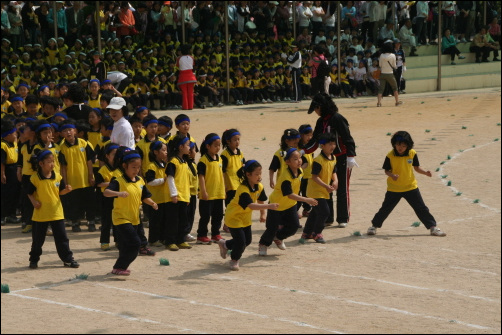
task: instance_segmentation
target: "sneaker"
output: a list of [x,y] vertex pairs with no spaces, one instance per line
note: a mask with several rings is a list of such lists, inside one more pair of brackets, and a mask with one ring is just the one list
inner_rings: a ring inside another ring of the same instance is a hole
[[491,60],[495,61],[499,61],[501,60],[496,57],[495,57]]
[[191,245],[185,242],[181,242],[183,243],[177,244],[177,247],[180,249],[191,249],[192,247]]
[[109,243],[101,243],[101,250],[106,251],[110,250],[111,249]]
[[5,218],[5,223],[12,223],[16,224],[21,222],[21,219],[16,217],[16,216],[13,215]]
[[263,103],[267,103],[268,102],[264,99],[263,98],[261,102]]
[[466,57],[462,55],[460,55],[459,54],[458,59],[465,59]]
[[206,236],[202,237],[197,237],[196,244],[210,245],[213,242]]
[[189,234],[188,233],[185,237],[185,242],[193,242],[197,240],[195,237]]
[[78,221],[72,221],[71,225],[73,233],[74,232],[81,232],[81,230],[80,225]]
[[212,235],[211,240],[211,242],[217,242],[222,239],[224,239],[220,236],[222,235]]
[[260,244],[259,243],[258,254],[260,256],[267,256],[267,251],[268,247],[264,245]]
[[274,242],[279,249],[282,250],[286,250],[286,248],[285,244],[283,240],[275,239],[274,238]]
[[94,232],[96,231],[96,227],[94,221],[90,221],[88,224],[88,231],[90,232]]
[[220,256],[224,259],[226,259],[227,255],[226,241],[223,239],[222,239],[217,242],[219,246],[220,250]]
[[230,260],[229,262],[229,266],[232,271],[238,271],[239,269],[239,261],[234,260]]
[[64,262],[64,267],[77,268],[79,268],[80,264],[74,260],[70,261],[72,262]]
[[175,244],[168,244],[170,245],[166,245],[166,249],[170,250],[171,251],[178,251],[179,249],[179,247]]
[[274,102],[270,99],[267,99],[267,103],[272,103]]
[[130,270],[124,269],[116,269],[114,268],[111,272],[112,274],[119,275],[129,276],[130,274]]
[[310,213],[310,211],[305,210],[302,212],[302,216],[304,217],[308,217]]
[[316,243],[320,243],[324,244],[327,242],[323,239],[323,235],[321,234],[317,234],[314,239]]
[[209,107],[213,107],[213,103],[209,103],[208,106]]
[[333,225],[334,221],[326,221],[324,225],[326,228],[326,226],[330,226]]
[[395,106],[399,106],[403,104],[403,102],[401,101],[399,101],[395,103]]
[[140,246],[139,255],[142,255],[155,256],[156,253],[147,247],[145,246],[141,247]]
[[340,228],[345,228],[347,225],[347,223],[343,222],[341,223],[339,223],[338,226]]
[[372,226],[370,227],[369,227],[367,231],[367,235],[376,235],[376,233],[377,227]]
[[157,241],[156,241],[152,243],[150,243],[150,246],[156,247],[160,247],[164,246],[163,243],[159,240]]
[[224,105],[224,104],[220,102],[220,103],[217,104],[217,107],[223,107]]
[[38,267],[38,262],[30,262],[29,267],[31,269],[37,269]]
[[32,230],[32,225],[27,225],[22,229],[22,233],[30,233]]
[[452,61],[450,64],[452,65],[456,65],[456,63]]
[[46,232],[46,236],[53,236],[53,232],[51,227],[49,226]]
[[1,221],[1,226],[4,226],[6,224],[6,220],[3,218],[1,218],[0,223]]
[[442,237],[446,236],[446,233],[442,231],[438,228],[434,226],[430,230],[430,234],[433,236],[438,236]]

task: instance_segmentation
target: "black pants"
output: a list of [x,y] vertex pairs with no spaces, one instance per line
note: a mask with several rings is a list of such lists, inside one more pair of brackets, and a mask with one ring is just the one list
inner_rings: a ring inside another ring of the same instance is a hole
[[321,92],[325,92],[324,85],[324,77],[318,76],[314,77],[316,78],[311,78],[311,95],[314,96],[318,93]]
[[338,188],[336,192],[337,197],[337,201],[336,210],[337,210],[336,221],[339,223],[348,223],[350,218],[350,197],[349,186],[351,173],[351,169],[347,168],[347,155],[336,156],[337,161],[336,166],[337,170],[336,172],[338,180]]
[[455,57],[455,55],[459,55],[460,53],[460,52],[456,46],[452,46],[448,48],[446,48],[443,52],[443,54],[450,54],[451,58],[451,61],[454,61]]
[[486,46],[481,47],[475,46],[471,46],[470,49],[471,52],[475,52],[476,56],[476,61],[480,61],[480,57],[482,57],[482,60],[487,60],[490,54],[490,52],[492,49]]
[[[259,243],[268,247],[271,245],[275,237],[280,240],[282,240],[294,235],[297,231],[299,225],[299,221],[297,212],[296,205],[286,210],[282,211],[270,210],[267,211],[266,228],[265,232],[262,235]],[[279,229],[279,225],[283,225],[281,229]]]
[[[166,231],[166,226],[168,218],[168,207],[167,203],[158,203],[158,210],[154,210],[150,211],[149,225],[149,229],[148,242],[153,243],[157,241],[165,239]],[[175,214],[170,212],[170,216]]]
[[113,267],[115,269],[127,269],[131,263],[135,260],[138,255],[141,243],[138,233],[138,226],[130,223],[116,225],[116,229],[118,241],[119,256],[116,262]]
[[372,225],[377,228],[380,228],[385,220],[402,198],[404,198],[410,205],[413,209],[420,220],[427,229],[436,226],[436,222],[434,218],[430,213],[428,208],[425,204],[418,188],[413,190],[405,192],[392,192],[388,191],[386,192],[384,201],[381,207],[372,220]]
[[50,223],[53,234],[54,240],[59,258],[64,262],[70,263],[69,262],[73,261],[73,254],[69,247],[69,240],[67,236],[63,220],[58,220],[54,221],[50,221],[42,222],[32,221],[32,244],[30,254],[30,262],[38,262],[42,253],[42,247],[45,241],[47,229]]
[[227,249],[231,250],[231,260],[239,260],[242,256],[243,253],[247,246],[249,246],[252,241],[252,236],[251,225],[241,228],[229,228],[233,240],[227,240],[226,245]]
[[84,188],[74,189],[69,193],[65,196],[68,200],[68,205],[65,209],[65,216],[68,220],[73,221],[78,221],[85,213],[86,221],[95,221],[96,207],[94,188],[92,187],[86,187]]
[[190,202],[187,207],[187,224],[185,232],[185,235],[190,233],[193,227],[195,216],[197,205],[197,196],[195,195],[191,195],[190,200]]
[[[306,197],[308,183],[309,179],[305,178],[301,179],[300,194],[301,195],[304,197]],[[303,209],[306,211],[310,211],[312,208],[312,206],[306,202],[299,202],[297,203],[297,207],[298,211],[303,205]]]
[[230,190],[226,192],[225,205],[226,208],[235,196],[236,192],[236,190]]
[[165,245],[176,244],[180,244],[184,242],[184,238],[188,220],[187,215],[187,202],[178,201],[177,203],[169,202],[167,204],[167,213],[170,213],[166,217],[167,221],[166,224]]
[[300,82],[301,70],[301,68],[292,68],[292,80],[294,99],[296,101],[301,101],[303,96],[302,95],[302,90]]
[[31,175],[22,175],[21,187],[21,191],[22,221],[25,225],[31,225],[31,219],[33,215],[34,208],[32,203],[28,197],[28,188],[30,181]]
[[199,224],[197,232],[197,237],[206,237],[208,233],[208,224],[211,219],[211,236],[219,235],[222,221],[223,217],[223,199],[216,199],[214,200],[199,200],[199,211],[200,217]]
[[116,241],[116,226],[112,222],[113,198],[103,197],[102,213],[101,222],[100,243],[110,243],[110,228],[113,232],[114,241]]
[[20,184],[17,178],[17,164],[6,164],[5,167],[6,184],[1,184],[0,191],[1,189],[1,212],[0,216],[3,218],[16,215],[16,209],[20,194]]
[[303,232],[305,234],[310,235],[313,233],[316,235],[321,234],[324,228],[324,225],[330,213],[328,203],[329,199],[324,199],[318,198],[320,199],[315,199],[318,201],[318,205],[314,207],[312,211],[307,219]]
[[394,76],[397,84],[398,90],[399,92],[403,90],[402,83],[402,76],[403,66],[399,66],[394,72]]

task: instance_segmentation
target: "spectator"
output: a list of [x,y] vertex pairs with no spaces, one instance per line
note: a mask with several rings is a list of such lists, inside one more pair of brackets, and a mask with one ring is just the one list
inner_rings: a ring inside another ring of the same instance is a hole
[[81,29],[85,22],[84,13],[81,7],[81,1],[73,1],[73,6],[65,10],[66,19],[67,23],[67,27],[69,34],[68,38],[66,40],[70,48],[75,44],[75,40],[81,38]]
[[119,22],[116,33],[118,38],[126,36],[130,36],[138,34],[138,32],[135,27],[135,20],[134,16],[132,12],[129,8],[129,3],[126,1],[122,1],[120,5],[120,11],[118,15]]
[[418,1],[416,5],[417,7],[417,16],[415,17],[416,23],[416,28],[417,44],[418,46],[423,45],[428,45],[426,38],[427,26],[427,21],[429,10],[428,5],[426,1]]
[[488,58],[490,53],[492,49],[490,44],[488,42],[486,35],[486,27],[481,27],[479,32],[473,39],[470,47],[470,51],[476,53],[476,63],[489,62]]
[[353,5],[353,1],[347,1],[347,2],[346,6],[342,8],[341,14],[341,18],[342,22],[341,27],[346,28],[344,27],[356,28],[357,26],[357,21],[354,22],[356,15],[356,9]]
[[276,23],[277,28],[279,36],[280,35],[286,35],[287,32],[291,29],[290,18],[288,3],[287,1],[279,1],[279,5],[277,6]]
[[443,26],[444,30],[449,29],[452,34],[455,32],[455,18],[456,14],[455,7],[455,2],[453,1],[442,1],[442,14]]
[[[67,31],[68,31],[67,27],[67,23],[65,11],[64,6],[64,1],[56,1],[56,11],[57,21],[58,33],[58,37],[66,37]],[[47,16],[47,22],[49,23],[49,27],[54,25],[54,17],[53,8],[51,7]]]
[[380,86],[378,94],[377,108],[382,106],[381,102],[386,83],[389,84],[393,92],[395,99],[395,105],[398,106],[403,103],[399,100],[399,96],[397,83],[393,73],[397,69],[396,56],[393,52],[393,41],[389,40],[384,43],[381,52],[379,63],[381,68],[380,81]]
[[309,29],[310,25],[311,18],[313,17],[313,14],[311,10],[312,2],[310,1],[304,1],[302,5],[298,6],[297,10],[299,31],[303,31],[304,27],[305,28]]
[[21,14],[25,36],[27,43],[34,44],[38,42],[38,30],[39,26],[38,21],[38,17],[33,9],[33,1],[27,1],[21,10]]
[[51,34],[51,30],[48,19],[49,12],[49,8],[48,3],[45,2],[40,4],[40,8],[39,6],[35,11],[36,14],[38,18],[38,21],[40,25],[40,33],[41,41],[44,48],[46,45],[46,41],[50,38]]
[[465,59],[465,57],[464,56],[460,54],[460,52],[456,46],[456,41],[455,37],[451,34],[450,28],[446,28],[443,36],[441,45],[442,53],[451,55],[451,65],[455,65],[457,64],[453,61],[455,60],[455,55],[457,55],[459,59]]
[[411,52],[409,56],[418,56],[416,53],[416,38],[412,31],[412,22],[409,18],[405,20],[405,21],[399,32],[399,37],[404,47],[408,45],[411,46]]
[[489,25],[489,30],[488,30],[490,35],[494,40],[500,44],[501,38],[501,28],[499,24],[498,23],[498,18],[496,17],[495,16]]
[[393,40],[395,39],[394,30],[394,22],[390,20],[388,21],[387,21],[385,26],[380,29],[378,40],[378,45],[382,45],[384,41],[389,40]]
[[387,7],[386,5],[386,1],[372,1],[370,5],[370,22],[373,22],[372,27],[372,41],[377,42],[380,29],[385,25]]
[[470,40],[470,36],[465,33],[468,33],[467,29],[469,22],[469,18],[471,9],[474,1],[457,1],[457,5],[459,12],[457,19],[457,30],[459,34],[459,38],[461,43],[465,43]]
[[5,36],[9,36],[11,27],[8,15],[8,13],[4,8],[3,3],[2,1],[1,12],[1,24],[2,34]]
[[249,20],[250,16],[250,10],[248,4],[247,6],[248,1],[241,1],[239,2],[241,3],[236,5],[237,15],[237,31],[243,33],[246,22]]
[[8,8],[8,16],[9,22],[11,27],[9,31],[10,33],[10,39],[13,50],[17,51],[20,46],[21,48],[22,38],[23,26],[22,19],[20,15],[20,9],[19,5],[11,3]]
[[87,99],[87,95],[83,87],[77,84],[71,84],[68,88],[67,92],[63,94],[62,98],[66,107],[64,111],[68,117],[77,121],[83,120],[87,121],[89,113],[92,111],[92,108],[83,102]]
[[322,7],[322,1],[314,1],[314,7],[313,5],[311,10],[313,15],[311,19],[312,24],[313,32],[312,36],[315,38],[319,35],[319,32],[323,30],[323,17],[325,16],[325,12],[323,8]]

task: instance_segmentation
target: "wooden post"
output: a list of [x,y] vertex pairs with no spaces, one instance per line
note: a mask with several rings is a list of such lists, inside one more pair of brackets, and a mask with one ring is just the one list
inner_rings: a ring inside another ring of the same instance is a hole
[[185,42],[185,14],[184,10],[186,6],[185,3],[185,1],[180,1],[180,3],[179,5],[181,9],[181,24],[182,34],[181,38],[182,38],[181,44],[184,44]]
[[337,78],[338,84],[340,87],[341,83],[341,72],[340,68],[341,60],[341,49],[340,51],[341,45],[341,26],[340,28],[341,20],[340,1],[336,1],[336,10],[337,16],[336,20],[337,30],[337,60],[338,64],[337,71]]
[[442,24],[442,10],[441,12],[442,5],[442,1],[439,1],[438,4],[438,13],[439,11],[438,20],[438,70],[437,87],[437,91],[441,91],[441,83],[442,79],[441,74],[441,61],[442,55],[441,48],[442,28],[441,30]]
[[57,42],[58,36],[58,31],[57,14],[57,6],[56,1],[53,1],[53,11],[54,29],[54,37],[56,40]]
[[296,42],[297,35],[296,26],[296,19],[297,21],[296,12],[297,14],[296,7],[296,1],[293,1],[292,4],[292,12],[293,18],[292,22],[293,26],[293,36]]
[[100,5],[100,1],[96,1],[95,3],[96,5],[96,14],[95,12],[96,18],[97,36],[97,41],[98,51],[101,58],[102,52],[101,33],[101,28],[100,30],[101,25],[100,11],[99,7]]
[[227,97],[229,101],[230,95],[230,83],[229,62],[229,47],[230,42],[229,39],[228,18],[228,1],[225,1],[225,17],[224,15],[225,21],[225,26],[226,56],[226,72],[227,92]]

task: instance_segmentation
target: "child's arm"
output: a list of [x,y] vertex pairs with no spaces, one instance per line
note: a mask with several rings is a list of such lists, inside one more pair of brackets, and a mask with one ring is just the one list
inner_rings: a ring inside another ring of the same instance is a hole
[[87,162],[88,174],[88,181],[90,185],[90,186],[94,186],[95,181],[94,178],[93,169],[93,165],[92,160],[88,160]]
[[[260,209],[260,222],[266,222],[266,210],[264,209]],[[258,204],[263,204],[266,202],[262,201],[258,201]]]
[[393,179],[394,181],[398,181],[397,180],[399,177],[399,175],[395,174],[393,174],[391,170],[385,170],[385,174],[389,177]]
[[431,171],[422,169],[420,166],[414,166],[414,169],[417,173],[425,175],[429,177],[432,177],[432,175]]
[[338,188],[338,181],[337,174],[334,172],[332,175],[332,181],[333,181],[331,185],[334,189],[335,190],[339,189]]
[[248,207],[252,210],[264,210],[268,209],[275,210],[279,207],[279,204],[275,203],[266,204],[264,203],[253,203],[248,205]]
[[146,204],[151,206],[154,210],[158,210],[158,204],[154,202],[151,198],[146,198],[141,201]]
[[33,206],[35,209],[39,209],[41,207],[41,203],[35,199],[35,198],[32,194],[28,194],[28,197],[33,205]]
[[2,184],[6,184],[5,166],[5,164],[3,163],[1,163],[1,182]]
[[274,176],[275,172],[274,170],[269,170],[269,178],[270,182],[270,186],[273,190],[275,187]]
[[[320,175],[314,175],[313,173],[312,178],[312,180],[324,188],[329,192],[327,193],[331,193],[335,190],[337,190],[331,185],[327,184],[323,181],[322,180],[319,176]],[[335,174],[334,174],[335,176],[337,175]]]
[[305,202],[311,205],[311,206],[315,206],[318,204],[317,200],[316,200],[312,198],[303,197],[299,195],[292,193],[291,195],[290,193],[287,197],[298,202]]
[[71,185],[66,184],[64,189],[60,190],[59,195],[64,195],[72,191],[72,189]]
[[209,197],[206,189],[205,180],[205,176],[200,174],[198,176],[199,182],[199,186],[201,194],[202,201],[203,200],[208,200],[208,196]]
[[66,184],[67,182],[67,169],[66,165],[60,165],[60,170],[62,178],[63,176],[63,180]]

